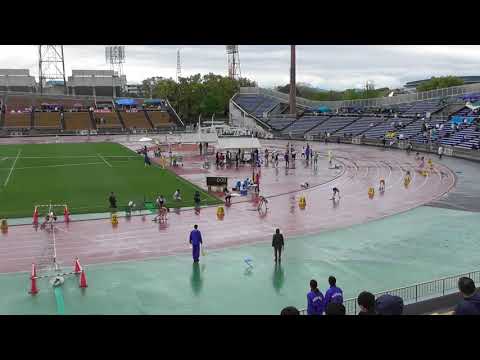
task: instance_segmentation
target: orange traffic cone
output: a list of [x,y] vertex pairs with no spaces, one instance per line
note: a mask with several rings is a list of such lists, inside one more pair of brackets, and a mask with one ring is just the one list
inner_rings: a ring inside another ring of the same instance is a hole
[[33,218],[33,223],[34,225],[38,225],[38,210],[36,206],[34,211]]
[[38,293],[39,291],[36,284],[36,277],[31,277],[31,290],[28,292],[32,295],[34,295]]
[[82,272],[82,270],[78,257],[77,257],[74,264],[74,271],[77,275],[78,274]]
[[64,211],[64,222],[67,223],[70,221],[69,217],[69,213],[68,208],[69,207],[65,206]]
[[80,280],[80,288],[86,288],[88,285],[87,284],[85,272],[82,268]]
[[37,276],[36,273],[36,268],[34,263],[32,263],[32,265],[31,278],[33,278]]

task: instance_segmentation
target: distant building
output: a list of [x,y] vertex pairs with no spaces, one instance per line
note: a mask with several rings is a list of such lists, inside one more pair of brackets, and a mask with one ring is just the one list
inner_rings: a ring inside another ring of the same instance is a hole
[[34,77],[29,75],[29,69],[0,69],[0,91],[25,92],[34,92],[36,87],[36,82]]
[[[458,78],[463,80],[465,85],[471,84],[480,83],[480,76],[457,76]],[[419,85],[432,79],[423,79],[425,80],[420,80],[408,82],[404,85],[405,88],[410,89],[416,88]]]
[[142,96],[143,94],[142,85],[140,84],[127,84],[125,87],[125,92],[129,94],[132,94],[138,96]]
[[125,88],[126,80],[125,74],[119,77],[117,72],[110,70],[72,70],[72,76],[68,77],[67,86],[69,95],[109,96],[116,97],[121,96],[122,88]]

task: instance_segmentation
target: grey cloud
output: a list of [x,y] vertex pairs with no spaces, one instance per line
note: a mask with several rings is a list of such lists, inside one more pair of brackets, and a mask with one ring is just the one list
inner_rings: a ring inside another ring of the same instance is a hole
[[[444,75],[475,75],[480,54],[480,46],[449,45],[445,46],[406,46],[369,46],[319,45],[317,46],[297,46],[297,80],[326,89],[341,89],[360,86],[368,80],[373,80],[377,87],[398,87],[408,81]],[[213,72],[220,74],[227,74],[227,58],[224,46],[214,45],[193,46],[187,45],[160,45],[150,46],[126,45],[126,62],[124,68],[128,82],[135,83],[151,76],[176,77],[177,49],[181,49],[182,75],[187,76],[192,74]],[[289,81],[290,53],[289,46],[265,45],[239,45],[242,75],[257,81],[260,86],[270,86],[284,84]],[[109,65],[105,63],[104,46],[69,46],[64,47],[67,75],[74,69],[108,69]],[[0,46],[0,68],[29,68],[33,75],[38,76],[37,50],[35,45],[29,46]]]

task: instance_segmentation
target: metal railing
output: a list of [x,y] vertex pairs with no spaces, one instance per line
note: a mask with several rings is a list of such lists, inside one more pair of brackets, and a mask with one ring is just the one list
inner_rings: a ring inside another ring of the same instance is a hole
[[[477,285],[480,281],[480,270],[478,271],[469,272],[424,282],[409,286],[385,291],[374,294],[376,298],[382,295],[388,294],[398,296],[402,298],[405,305],[412,304],[437,297],[454,293],[458,291],[458,279],[461,277],[470,277]],[[356,315],[360,309],[357,304],[357,298],[351,298],[343,301],[345,306],[347,315]],[[302,315],[306,315],[306,308],[299,311]]]
[[[395,105],[413,102],[445,98],[462,95],[471,92],[480,92],[480,83],[478,83],[433,90],[389,97],[353,100],[335,101],[315,101],[297,97],[297,105],[310,107],[314,107],[322,105],[335,109],[343,107],[379,107],[391,105]],[[274,90],[251,87],[242,87],[239,92],[241,94],[258,94],[273,97],[288,102],[289,95]]]

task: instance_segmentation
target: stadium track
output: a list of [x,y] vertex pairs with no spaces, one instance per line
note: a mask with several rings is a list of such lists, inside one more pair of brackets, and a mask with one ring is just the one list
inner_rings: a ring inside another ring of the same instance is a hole
[[[353,145],[312,143],[313,149],[320,151],[324,162],[318,173],[327,173],[325,155],[331,149],[343,169],[322,177],[321,181],[310,180],[311,169],[301,166],[302,160],[297,156],[297,168],[289,178],[279,175],[283,181],[272,175],[273,170],[262,170],[261,187],[269,201],[267,215],[261,216],[256,210],[256,201],[251,197],[239,199],[235,198],[231,207],[225,207],[225,218],[219,221],[216,216],[216,207],[202,208],[199,215],[191,211],[170,212],[167,224],[157,224],[151,221],[154,215],[135,216],[130,219],[121,218],[118,226],[114,228],[107,219],[58,224],[56,232],[57,260],[66,267],[72,266],[74,257],[78,256],[84,265],[151,258],[174,254],[189,253],[188,235],[194,224],[198,224],[208,250],[270,241],[275,228],[279,227],[286,236],[287,244],[290,237],[318,233],[368,222],[415,208],[440,198],[455,186],[455,174],[433,158],[434,170],[426,178],[417,173],[413,152],[408,156],[403,152]],[[51,246],[51,235],[42,230],[35,231],[31,225],[10,227],[8,233],[0,237],[0,273],[28,271],[33,261],[40,264],[47,263]],[[205,171],[198,169],[198,154],[185,146],[183,177],[205,188]],[[209,176],[240,176],[251,173],[251,168],[240,172],[216,170],[214,166],[209,171]],[[285,150],[286,141],[262,141],[262,145],[271,149]],[[341,200],[335,205],[330,199],[333,185],[341,190]],[[412,181],[407,190],[403,185],[403,178],[408,169],[412,175]],[[298,209],[299,195],[305,195],[307,203],[306,210]],[[383,195],[378,194],[379,178],[385,178],[386,190]],[[308,178],[312,186],[306,190],[300,190],[299,184]],[[369,186],[375,187],[375,197],[370,200],[367,194]],[[294,142],[298,153],[306,142]],[[280,160],[279,171],[284,172],[284,163]]]

